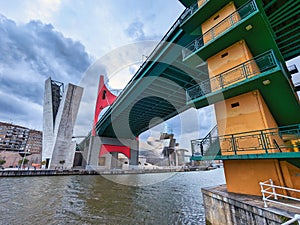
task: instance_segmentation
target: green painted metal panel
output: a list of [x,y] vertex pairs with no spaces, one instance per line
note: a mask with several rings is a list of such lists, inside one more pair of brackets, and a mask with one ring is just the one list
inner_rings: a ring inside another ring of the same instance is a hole
[[212,157],[208,156],[201,157],[203,156],[193,156],[189,159],[196,161],[200,161],[217,160],[238,160],[257,159],[280,159],[284,160],[293,159],[300,159],[300,152],[283,152],[281,153],[260,154],[255,154],[235,155],[231,155],[223,156],[219,155]]

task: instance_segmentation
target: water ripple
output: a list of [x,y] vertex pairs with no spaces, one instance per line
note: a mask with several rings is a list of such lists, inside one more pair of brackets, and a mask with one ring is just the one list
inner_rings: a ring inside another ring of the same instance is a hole
[[[140,187],[126,186],[112,182],[101,176],[63,176],[39,177],[1,178],[0,189],[0,224],[3,225],[51,224],[49,225],[80,224],[84,224],[88,225],[97,224],[113,225],[132,224],[200,224],[205,224],[202,200],[201,187],[210,186],[223,183],[225,182],[222,168],[213,171],[180,173],[176,174],[163,182],[153,184],[150,180],[149,185]],[[154,176],[137,175],[142,178],[133,177],[133,179],[150,179]]]

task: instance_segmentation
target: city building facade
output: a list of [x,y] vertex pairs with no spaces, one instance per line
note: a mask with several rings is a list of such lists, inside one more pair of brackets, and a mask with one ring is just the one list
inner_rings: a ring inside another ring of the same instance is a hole
[[15,167],[19,166],[19,161],[23,158],[19,153],[26,155],[25,157],[29,160],[27,165],[38,164],[41,162],[42,142],[42,132],[21,126],[10,123],[0,122],[0,159],[6,162],[2,165],[3,168],[10,167]]

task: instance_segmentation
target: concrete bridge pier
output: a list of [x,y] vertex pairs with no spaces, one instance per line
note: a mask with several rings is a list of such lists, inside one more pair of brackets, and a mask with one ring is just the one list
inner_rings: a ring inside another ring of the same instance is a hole
[[86,169],[97,170],[117,169],[120,168],[122,163],[119,157],[119,153],[125,155],[128,159],[129,167],[134,167],[138,165],[138,149],[139,145],[138,140],[134,139],[121,139],[95,136],[91,136],[87,158],[87,162]]

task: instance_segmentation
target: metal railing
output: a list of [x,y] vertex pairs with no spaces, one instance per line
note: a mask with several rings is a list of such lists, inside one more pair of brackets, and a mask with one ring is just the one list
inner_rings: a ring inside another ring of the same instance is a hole
[[254,58],[236,66],[224,72],[202,82],[187,89],[186,92],[187,102],[200,97],[217,90],[224,88],[233,84],[249,78],[259,74],[276,67],[277,63],[273,50],[271,50],[255,57]]
[[195,156],[203,156],[204,154],[205,153],[211,155],[217,155],[220,150],[220,146],[217,138],[218,136],[218,129],[217,125],[212,128],[212,130],[202,139],[196,140],[192,140],[191,143],[192,155]]
[[264,207],[268,207],[267,201],[268,202],[269,202],[294,208],[299,209],[300,209],[300,207],[295,204],[290,204],[286,202],[280,201],[277,199],[280,198],[288,200],[292,200],[298,203],[300,203],[300,199],[295,197],[288,196],[286,193],[288,192],[292,194],[300,194],[300,190],[295,189],[281,186],[274,185],[273,179],[269,179],[269,180],[262,182],[259,183],[261,188],[262,198],[264,203]]
[[269,154],[274,153],[300,151],[300,124],[268,129],[252,131],[221,136],[211,136],[207,142],[207,138],[199,139],[191,141],[192,149],[192,155],[211,156],[216,156],[221,151],[222,155],[231,155],[254,154]]
[[213,40],[221,34],[223,33],[230,28],[244,21],[249,15],[258,10],[257,6],[255,2],[256,1],[251,0],[242,6],[236,11],[231,14],[225,18],[206,32],[201,36],[197,38],[189,44],[183,48],[182,53],[183,56],[183,60],[197,50],[201,48],[206,44]]
[[190,6],[182,17],[181,16],[180,22],[182,23],[184,22],[190,17],[197,11],[201,8],[208,2],[211,0],[203,0],[200,4],[199,1],[198,1]]

